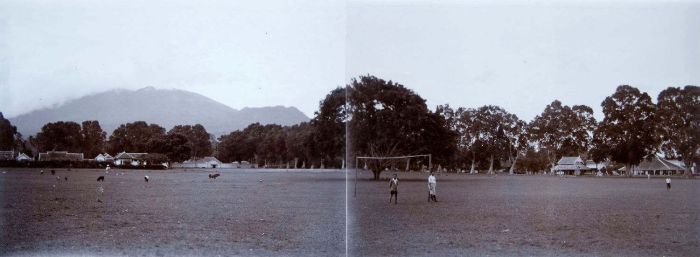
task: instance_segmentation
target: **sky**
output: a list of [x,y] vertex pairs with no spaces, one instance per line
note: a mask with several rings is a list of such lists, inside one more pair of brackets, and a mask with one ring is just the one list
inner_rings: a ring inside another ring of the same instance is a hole
[[347,32],[346,77],[368,74],[398,82],[412,89],[427,100],[429,106],[448,103],[452,106],[477,107],[490,104],[498,105],[528,121],[543,111],[546,105],[557,99],[570,106],[584,104],[593,108],[597,119],[603,119],[601,102],[614,92],[618,85],[628,84],[648,93],[655,99],[659,92],[670,86],[700,85],[700,2],[652,2],[626,1],[610,3],[606,1],[570,1],[566,2],[530,1],[525,4],[515,1],[448,2],[443,4],[421,1],[404,2],[400,1],[358,1],[349,5],[347,16]]
[[0,4],[0,110],[10,117],[86,95],[118,88],[133,89],[149,87],[168,89],[175,88],[196,92],[235,108],[281,105],[297,107],[310,117],[318,107],[319,101],[334,88],[344,85],[345,1],[298,1],[275,0],[267,1],[53,1],[24,1],[2,0]]
[[11,117],[87,95],[118,88],[135,89],[146,87],[183,89],[204,95],[234,108],[280,105],[297,107],[311,118],[318,104],[332,89],[346,84],[354,77],[368,74],[401,83],[426,99],[430,108],[447,103],[452,106],[476,107],[488,104],[498,105],[526,120],[530,120],[556,98],[567,105],[584,104],[593,107],[597,117],[602,118],[600,103],[621,84],[630,84],[654,97],[668,86],[700,85],[700,1],[694,1],[466,1],[399,1],[395,0],[361,1],[145,1],[7,1],[0,1],[0,111]]

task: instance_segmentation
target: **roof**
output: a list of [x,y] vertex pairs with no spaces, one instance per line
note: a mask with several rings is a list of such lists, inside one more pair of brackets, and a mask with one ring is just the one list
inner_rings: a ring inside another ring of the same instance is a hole
[[680,171],[684,170],[684,168],[669,161],[665,159],[656,156],[650,160],[645,159],[638,165],[633,170],[640,171]]
[[42,161],[82,161],[84,158],[83,153],[70,153],[66,151],[47,151],[49,152],[39,154],[39,160]]
[[31,160],[34,158],[30,157],[24,153],[20,153],[16,158],[16,160],[21,160],[25,159],[27,160]]
[[0,160],[13,160],[14,158],[14,151],[0,151]]
[[222,162],[217,159],[217,158],[209,156],[210,157],[206,157],[202,158],[202,161],[209,162],[213,162],[220,163]]
[[566,164],[559,164],[554,167],[553,170],[561,171],[564,170],[578,170],[580,171],[585,170],[589,170],[589,167],[581,163],[576,163],[578,164],[570,164],[572,165]]
[[102,154],[101,152],[100,154],[99,154],[94,158],[96,159],[100,158],[109,159],[114,159],[114,157],[113,157],[107,153]]
[[198,163],[209,162],[219,163],[223,163],[216,158],[211,156],[207,156],[209,157],[202,157],[201,159],[193,160],[195,159],[190,159],[183,162],[184,163]]
[[563,157],[559,160],[557,164],[560,165],[572,165],[576,163],[577,162],[581,162],[581,160],[579,156],[574,156],[576,157]]
[[117,156],[113,158],[115,159],[143,159],[149,154],[145,153],[129,153],[124,152],[117,154]]

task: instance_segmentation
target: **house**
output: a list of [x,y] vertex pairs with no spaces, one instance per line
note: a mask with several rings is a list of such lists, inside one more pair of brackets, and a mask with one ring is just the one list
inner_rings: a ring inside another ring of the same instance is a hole
[[114,157],[113,157],[107,153],[101,154],[103,153],[99,154],[95,157],[95,161],[100,162],[114,162]]
[[20,153],[16,158],[15,160],[18,161],[33,161],[33,159],[34,158],[30,157],[24,153]]
[[41,161],[83,161],[84,157],[83,153],[70,153],[66,151],[49,151],[45,153],[39,153],[39,156],[38,160]]
[[13,151],[0,151],[0,160],[14,160],[15,158],[15,152]]
[[557,165],[552,168],[554,172],[561,172],[568,175],[579,175],[583,172],[590,170],[579,156],[574,157],[563,157],[558,161]]
[[216,168],[222,164],[223,163],[216,158],[211,156],[208,157],[205,157],[199,160],[199,162],[203,163],[208,167],[212,168]]
[[683,174],[685,169],[684,167],[673,162],[665,159],[655,155],[652,159],[645,159],[638,165],[633,168],[633,174],[638,175],[644,175],[648,172],[652,175],[672,175]]
[[205,157],[198,159],[192,159],[182,162],[183,163],[174,164],[173,167],[178,168],[225,168],[223,167],[227,165],[222,165],[222,162],[217,159],[217,158],[209,156],[210,157]]
[[121,152],[114,157],[114,164],[119,166],[126,165],[137,166],[142,165],[146,165],[147,163],[146,161],[147,153],[131,153]]

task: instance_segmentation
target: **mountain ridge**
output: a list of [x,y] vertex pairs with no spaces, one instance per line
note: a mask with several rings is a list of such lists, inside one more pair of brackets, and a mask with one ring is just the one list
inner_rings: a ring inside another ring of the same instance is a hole
[[156,89],[152,87],[146,87],[137,90],[115,89],[88,95],[67,101],[62,104],[36,110],[9,119],[25,137],[39,132],[45,123],[59,121],[72,121],[80,123],[85,120],[98,120],[104,131],[109,134],[120,125],[128,122],[141,121],[158,124],[168,130],[175,125],[202,124],[208,132],[218,136],[243,128],[255,122],[265,124],[294,125],[310,119],[295,107],[276,106],[258,107],[247,107],[237,110],[217,101],[197,93],[179,89]]

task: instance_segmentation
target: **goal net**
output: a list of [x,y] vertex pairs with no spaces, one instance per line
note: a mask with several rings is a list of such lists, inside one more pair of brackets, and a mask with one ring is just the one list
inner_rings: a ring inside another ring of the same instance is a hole
[[396,171],[400,170],[407,171],[418,170],[416,171],[429,170],[432,168],[432,158],[431,154],[424,154],[420,155],[392,156],[360,156],[356,157],[355,169],[371,170],[369,169],[375,170],[379,169],[383,170],[387,169]]
[[419,155],[391,156],[357,156],[355,159],[355,167],[354,196],[356,196],[357,190],[357,184],[358,174],[360,170],[371,170],[380,172],[384,170],[399,171],[401,170],[406,171],[428,171],[432,170],[432,154],[421,154]]

